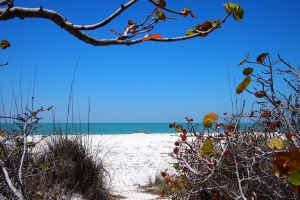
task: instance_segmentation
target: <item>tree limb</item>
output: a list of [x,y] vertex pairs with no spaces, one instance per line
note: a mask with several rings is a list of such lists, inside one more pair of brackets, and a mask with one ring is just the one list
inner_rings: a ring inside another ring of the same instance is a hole
[[18,198],[19,200],[23,200],[24,198],[20,192],[16,189],[12,183],[10,177],[9,179],[9,175],[6,169],[4,168],[6,167],[2,167],[3,174],[5,175],[5,179],[7,184],[8,184],[8,186],[11,190]]
[[[41,18],[50,20],[80,40],[92,45],[97,46],[122,45],[130,45],[137,44],[142,42],[142,38],[137,39],[133,40],[124,40],[129,38],[128,36],[120,37],[113,39],[98,39],[90,36],[82,32],[81,30],[93,30],[101,27],[107,24],[122,13],[125,10],[138,1],[139,0],[132,0],[126,4],[121,6],[117,11],[104,20],[98,23],[90,25],[75,25],[70,22],[64,17],[55,11],[46,9],[44,9],[40,6],[39,8],[30,8],[18,7],[6,8],[0,9],[0,21],[9,20],[17,17],[21,19],[30,18]],[[210,30],[206,31],[199,31],[195,34],[190,36],[186,36],[171,38],[155,39],[151,39],[152,41],[167,42],[171,42],[185,40],[193,38],[199,36],[199,35],[213,32],[217,28],[214,25]],[[220,23],[221,24],[225,22],[225,19],[232,13],[228,13]],[[176,11],[168,10],[170,12],[176,13]],[[178,11],[177,14],[181,14]],[[152,4],[153,2],[149,0]]]

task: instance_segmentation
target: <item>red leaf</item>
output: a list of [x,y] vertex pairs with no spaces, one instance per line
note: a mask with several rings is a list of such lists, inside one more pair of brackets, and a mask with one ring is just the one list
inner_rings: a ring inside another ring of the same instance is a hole
[[180,136],[182,140],[182,141],[186,141],[187,137],[186,134],[180,134]]
[[142,40],[143,42],[151,39],[162,39],[162,36],[159,34],[149,34],[151,35],[146,35]]
[[175,147],[173,151],[175,153],[173,154],[178,154],[179,148],[177,147]]

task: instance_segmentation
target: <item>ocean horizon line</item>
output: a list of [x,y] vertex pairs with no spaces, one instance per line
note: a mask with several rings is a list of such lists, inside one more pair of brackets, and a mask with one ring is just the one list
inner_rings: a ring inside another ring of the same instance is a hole
[[[37,128],[33,135],[53,135],[62,133],[63,134],[67,133],[71,135],[82,134],[100,135],[115,134],[131,134],[135,133],[158,134],[169,134],[176,133],[176,129],[168,127],[170,123],[40,123],[36,124]],[[18,128],[15,123],[5,123],[7,124],[0,123],[0,126],[5,129]],[[196,126],[197,130],[203,130],[204,127],[202,123],[191,123]],[[175,123],[178,124],[183,125],[183,128],[186,128],[187,122],[183,123]],[[250,123],[244,123],[241,127],[246,126]]]

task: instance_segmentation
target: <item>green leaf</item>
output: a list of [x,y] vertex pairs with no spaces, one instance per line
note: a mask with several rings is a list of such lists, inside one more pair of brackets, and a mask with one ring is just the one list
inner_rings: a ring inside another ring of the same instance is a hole
[[175,129],[177,133],[178,132],[181,132],[182,130],[182,125],[176,125]]
[[28,142],[27,144],[28,148],[32,148],[35,147],[36,143],[34,142]]
[[247,69],[246,67],[243,71],[243,74],[247,76],[251,74],[252,72],[253,74],[254,69],[249,67]]
[[192,12],[192,10],[188,8],[184,8],[186,14],[187,13],[188,14]]
[[250,52],[248,52],[245,59],[240,62],[237,66],[240,66],[246,62],[249,56]]
[[296,186],[300,186],[300,168],[298,168],[295,172],[290,175],[289,178],[290,183]]
[[239,94],[243,92],[250,83],[251,81],[251,77],[250,76],[246,77],[243,81],[244,82],[241,82],[238,86],[236,90],[236,93]]
[[242,22],[243,17],[244,13],[244,9],[239,5],[231,2],[228,2],[222,5],[225,7],[225,11],[228,13],[233,13],[233,17],[234,19],[239,21]]
[[166,19],[166,17],[163,11],[161,10],[156,10],[156,14],[160,20],[165,21]]
[[209,139],[205,141],[201,147],[200,152],[201,157],[203,157],[207,155],[209,156],[213,156],[215,153],[213,146],[213,144],[211,140]]
[[286,145],[285,139],[284,141],[282,138],[272,138],[268,144],[267,144],[269,148],[275,149],[274,148],[278,149],[282,149],[286,147],[287,143]]
[[197,31],[193,29],[188,29],[186,32],[186,36],[189,36],[197,33]]
[[177,171],[179,168],[179,163],[174,163],[173,165],[173,169],[174,167]]
[[176,190],[176,188],[175,184],[171,184],[170,189],[174,191]]

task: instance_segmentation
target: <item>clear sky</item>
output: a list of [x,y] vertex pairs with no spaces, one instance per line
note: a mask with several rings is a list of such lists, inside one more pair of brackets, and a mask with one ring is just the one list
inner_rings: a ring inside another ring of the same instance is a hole
[[[278,53],[289,62],[295,66],[299,66],[300,42],[299,38],[300,34],[299,24],[300,18],[300,1],[296,0],[251,1],[247,0],[238,0],[234,2],[241,5],[245,11],[242,23],[236,21],[230,16],[220,29],[204,38],[196,38],[186,41],[167,43],[161,43],[149,41],[130,46],[117,46],[97,47],[89,45],[79,40],[49,20],[41,19],[16,19],[5,21],[0,21],[0,39],[6,39],[10,41],[11,47],[5,50],[1,50],[0,63],[10,62],[8,66],[1,67],[1,76],[0,83],[6,114],[11,110],[16,114],[16,109],[12,106],[13,92],[13,86],[19,110],[22,102],[23,107],[30,102],[32,94],[34,74],[37,65],[37,74],[34,93],[35,99],[34,104],[35,108],[53,106],[56,121],[65,122],[67,118],[67,108],[72,77],[78,58],[78,62],[73,91],[73,105],[75,121],[87,122],[88,98],[90,98],[90,122],[183,122],[185,116],[194,118],[195,121],[201,121],[205,113],[213,111],[219,114],[231,111],[230,88],[227,76],[227,63],[233,93],[237,84],[243,80],[243,68],[251,65],[236,66],[246,55],[250,50],[250,60],[255,60],[258,55],[264,52],[269,52],[271,59],[276,59]],[[103,20],[118,8],[121,3],[126,4],[126,0],[105,1],[93,0],[86,1],[36,0],[15,0],[15,6],[38,7],[55,10],[75,24],[92,24]],[[159,33],[164,37],[184,36],[187,29],[194,28],[197,23],[202,23],[209,19],[223,18],[226,14],[223,6],[224,0],[167,0],[167,7],[180,11],[185,7],[192,9],[197,18],[183,17],[168,13],[167,16],[176,16],[178,20],[167,20],[156,25],[152,33]],[[111,23],[97,30],[91,31],[88,34],[101,39],[113,39],[117,35],[110,33],[109,28],[122,32],[129,18],[136,22],[141,22],[155,6],[145,0],[140,0]],[[246,99],[247,110],[249,110],[254,99],[253,95],[246,93],[238,96],[238,103],[242,97]],[[53,122],[53,113],[42,113],[43,122]],[[277,85],[280,90],[287,90],[286,86],[281,83]],[[256,72],[263,68],[254,66]],[[253,88],[256,84],[252,82],[249,88]],[[23,78],[20,85],[21,73]],[[2,107],[0,112],[3,116]]]

